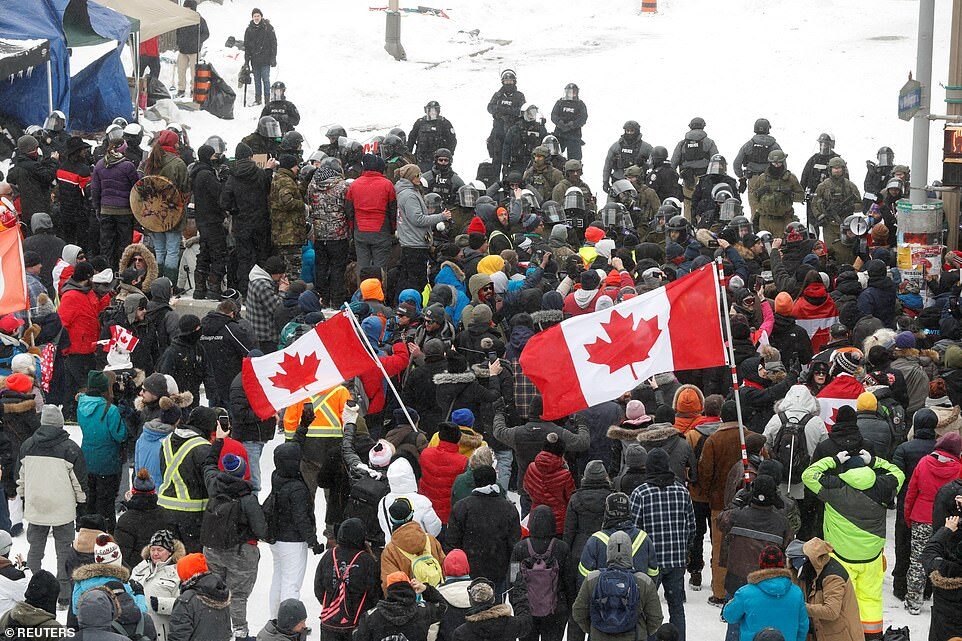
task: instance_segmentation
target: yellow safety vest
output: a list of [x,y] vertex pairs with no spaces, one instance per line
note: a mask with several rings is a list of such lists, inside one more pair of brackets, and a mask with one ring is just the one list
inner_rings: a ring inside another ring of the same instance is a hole
[[[208,498],[198,499],[191,498],[187,486],[182,477],[179,469],[189,453],[199,446],[210,443],[201,437],[192,437],[183,443],[175,455],[173,449],[170,435],[162,441],[162,454],[167,465],[164,480],[158,493],[158,505],[166,509],[187,512],[201,512],[205,510]],[[165,493],[173,486],[175,496],[169,496]]]
[[306,437],[325,438],[339,438],[343,436],[343,428],[340,416],[332,410],[328,402],[332,397],[339,393],[341,387],[337,386],[322,397],[318,395],[313,396],[309,399],[316,417],[319,411],[326,420],[327,424],[323,425],[317,425],[313,422],[307,427]]
[[[646,539],[648,534],[644,531],[640,531],[636,536],[632,542],[632,558],[636,554]],[[610,536],[602,531],[593,533],[591,538],[596,538],[600,540],[604,546],[607,546]],[[579,563],[579,573],[586,578],[590,571],[581,563]],[[646,573],[651,577],[658,576],[659,570],[649,568]]]

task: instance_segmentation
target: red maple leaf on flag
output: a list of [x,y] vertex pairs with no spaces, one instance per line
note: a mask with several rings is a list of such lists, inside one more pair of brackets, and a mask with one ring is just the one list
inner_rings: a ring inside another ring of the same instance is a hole
[[658,317],[640,321],[637,328],[633,327],[632,315],[624,316],[615,310],[607,323],[601,323],[609,340],[599,337],[593,343],[584,345],[589,354],[588,362],[609,366],[610,375],[627,366],[631,368],[632,376],[637,379],[633,364],[647,359],[651,348],[657,340],[661,332],[658,326]]
[[291,392],[304,388],[316,381],[316,375],[320,362],[316,354],[312,353],[304,356],[302,361],[298,355],[285,354],[279,366],[282,371],[268,378],[275,387],[286,389]]
[[[833,411],[832,412],[830,418],[831,424],[832,425],[828,427],[834,426],[837,421],[837,419],[838,413],[840,408],[836,407],[831,410]],[[830,429],[827,431],[831,431]]]

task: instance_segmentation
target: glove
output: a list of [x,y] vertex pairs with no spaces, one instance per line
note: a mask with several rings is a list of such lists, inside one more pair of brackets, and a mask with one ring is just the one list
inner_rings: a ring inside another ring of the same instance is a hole
[[313,554],[320,555],[325,551],[325,547],[323,543],[318,542],[314,542],[309,546]]
[[766,195],[770,190],[767,186],[763,186],[759,188],[758,189],[756,193],[759,197]]
[[149,599],[150,608],[155,612],[159,612],[159,604],[157,596],[150,596]]
[[342,424],[355,424],[359,415],[359,409],[356,403],[346,404],[342,412]]
[[858,453],[866,465],[871,465],[873,457],[871,453],[864,449],[863,449]]
[[838,462],[840,466],[845,464],[851,457],[848,451],[842,450],[835,457]]
[[605,183],[602,183],[602,189],[606,194],[610,192],[611,188],[609,184],[607,182],[603,182]]
[[738,193],[744,193],[747,189],[747,179],[744,177],[740,177],[738,183]]
[[128,584],[129,584],[132,590],[135,595],[144,595],[144,589],[141,583],[137,581],[133,580],[129,580]]

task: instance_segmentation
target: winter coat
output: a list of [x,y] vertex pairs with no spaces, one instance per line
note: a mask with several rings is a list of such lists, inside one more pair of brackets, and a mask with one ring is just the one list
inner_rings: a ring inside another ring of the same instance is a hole
[[271,179],[270,174],[255,165],[252,159],[242,159],[235,162],[221,191],[219,202],[220,208],[232,216],[232,234],[236,237],[245,237],[267,232],[269,226],[268,199]]
[[913,523],[932,524],[933,506],[937,492],[942,486],[959,477],[962,469],[959,460],[951,454],[935,448],[932,453],[923,457],[916,467],[910,479],[905,499],[904,515],[906,524],[910,527]]
[[460,501],[453,507],[445,535],[445,543],[451,549],[463,549],[467,557],[473,577],[483,576],[496,583],[507,579],[512,550],[521,537],[518,511],[513,503],[504,497],[499,488],[495,484],[493,492],[491,487],[475,489],[470,496]]
[[[486,445],[481,434],[480,434],[470,427],[464,426],[459,427],[461,435],[458,445],[458,452],[467,458],[470,458],[474,451],[480,447]],[[441,443],[437,432],[431,438],[428,444],[428,448],[436,447]]]
[[397,202],[394,186],[382,173],[375,171],[364,171],[349,187],[344,198],[345,210],[353,230],[361,232],[377,232],[390,233],[396,228]]
[[416,600],[414,591],[408,586],[398,585],[387,591],[385,598],[379,601],[374,608],[363,614],[353,635],[353,641],[382,641],[393,636],[411,641],[427,641],[429,627],[440,620],[445,608],[443,599],[435,587],[428,586],[422,594],[422,603]]
[[531,558],[529,543],[536,554],[546,554],[549,543],[553,541],[552,551],[550,557],[558,564],[559,574],[556,609],[554,614],[560,614],[568,611],[577,593],[567,579],[574,570],[568,566],[571,562],[569,547],[564,541],[556,537],[554,516],[548,506],[540,506],[531,510],[528,519],[529,536],[515,544],[511,557],[511,562],[520,564],[525,560]]
[[774,414],[773,408],[775,403],[783,398],[790,387],[796,383],[796,377],[791,371],[783,381],[776,383],[761,379],[758,374],[758,367],[761,360],[761,356],[754,356],[742,362],[738,367],[738,375],[742,385],[739,390],[742,406],[745,424],[751,431],[762,433],[765,426]]
[[111,299],[110,295],[99,297],[89,286],[82,286],[71,279],[62,286],[60,304],[57,310],[63,326],[69,337],[70,345],[62,350],[62,354],[91,354],[95,351],[100,332],[99,314],[109,305]]
[[257,68],[267,66],[276,67],[277,49],[277,38],[273,27],[267,19],[262,19],[259,24],[255,24],[252,19],[245,31],[244,38],[244,62],[252,68]]
[[442,523],[446,524],[451,510],[450,495],[455,478],[464,471],[467,465],[467,458],[458,451],[458,445],[447,442],[440,442],[437,447],[429,447],[422,452],[419,461],[423,474],[419,487],[419,492],[430,499],[435,511]]
[[[216,442],[208,458],[208,469],[205,473],[209,495],[211,499],[223,495],[238,500],[242,514],[240,518],[243,536],[245,540],[254,542],[265,539],[267,535],[267,525],[265,515],[250,483],[229,473],[210,469],[210,460],[215,456],[213,449],[217,447]],[[213,518],[212,513],[204,512],[204,521]]]
[[277,292],[277,285],[268,273],[258,265],[254,265],[249,276],[248,293],[246,301],[246,318],[251,324],[255,338],[259,341],[277,341],[278,333],[273,321],[273,317],[277,308],[281,303],[282,296]]
[[177,336],[163,352],[156,366],[156,372],[171,375],[178,383],[179,389],[191,392],[195,399],[200,399],[200,387],[204,382],[207,366],[202,349],[197,341],[193,342],[182,336]]
[[5,613],[14,607],[18,602],[22,602],[29,582],[24,572],[16,567],[8,558],[0,556],[0,613]]
[[144,425],[141,433],[136,442],[134,457],[134,467],[135,471],[143,468],[147,469],[155,483],[162,478],[161,463],[161,451],[162,445],[161,441],[173,431],[173,427],[163,423],[159,418],[147,421]]
[[[199,25],[192,25],[181,27],[176,30],[176,43],[178,52],[185,54],[197,54],[204,43],[209,37],[209,30],[205,19],[201,15]],[[245,46],[248,46],[245,41]]]
[[869,274],[868,286],[859,294],[857,302],[859,312],[865,316],[870,315],[880,320],[885,327],[895,327],[895,322],[897,295],[897,291],[893,282],[884,272],[884,267],[880,275]]
[[812,344],[807,333],[796,322],[793,318],[776,313],[774,317],[774,325],[769,338],[769,344],[779,350],[783,362],[788,367],[800,367],[800,365],[807,365],[812,359]]
[[112,625],[121,610],[116,598],[106,592],[98,590],[92,592],[84,598],[77,615],[79,630],[75,637],[84,641],[129,641],[125,635],[115,632]]
[[487,608],[467,615],[464,623],[454,632],[453,641],[508,641],[518,638],[525,638],[531,630],[532,620],[530,606],[527,596],[527,587],[523,581],[517,581],[512,585],[511,606],[502,603],[498,603]]
[[729,471],[741,458],[741,448],[738,427],[737,423],[721,423],[717,430],[706,439],[698,464],[698,474],[696,485],[706,495],[711,511],[719,511],[725,509],[724,498],[724,487]]
[[429,214],[424,199],[414,186],[409,180],[401,178],[394,185],[397,202],[397,237],[402,247],[419,248],[431,248],[434,229],[435,224],[444,221],[443,214]]
[[590,442],[587,427],[577,414],[574,416],[576,431],[558,425],[553,422],[544,421],[534,417],[526,423],[515,427],[509,427],[503,413],[497,412],[494,417],[494,438],[508,446],[514,451],[518,469],[518,485],[524,487],[525,477],[527,469],[541,451],[548,433],[555,432],[565,444],[567,453],[577,453],[587,451]]
[[413,522],[418,523],[424,531],[435,537],[441,532],[442,524],[429,498],[419,493],[414,472],[410,462],[403,457],[399,457],[391,463],[388,468],[387,475],[390,491],[378,504],[378,519],[386,541],[390,541],[392,537],[387,511],[396,499],[405,498],[410,501],[414,510]]
[[24,501],[24,519],[31,524],[57,526],[72,522],[77,515],[77,504],[86,502],[87,476],[86,465],[82,451],[63,428],[50,425],[41,425],[34,435],[25,441],[20,450],[21,459],[17,484],[17,493]]
[[[766,439],[768,451],[771,455],[775,450],[775,442],[782,427],[782,421],[779,414],[784,413],[786,417],[801,420],[806,414],[811,415],[804,427],[805,444],[809,457],[813,456],[819,443],[829,437],[820,413],[818,401],[805,385],[793,385],[786,394],[775,406],[776,412],[765,426],[763,434]],[[804,488],[799,479],[794,479],[791,488],[779,478],[780,491],[788,491],[793,498],[802,499],[804,492]]]
[[36,233],[23,240],[23,251],[35,251],[41,257],[41,269],[39,278],[48,292],[55,292],[52,275],[52,269],[56,265],[62,254],[65,244],[63,240],[55,235],[52,229]]
[[123,564],[129,568],[133,568],[137,563],[142,550],[147,546],[152,536],[159,530],[170,529],[176,533],[176,528],[169,524],[166,512],[157,505],[157,493],[134,493],[124,503],[126,510],[118,517],[113,535],[121,551]]
[[310,546],[317,543],[315,510],[311,509],[310,493],[300,471],[299,447],[292,444],[283,444],[274,451],[275,468],[271,478],[271,493],[275,495],[275,528],[274,537],[275,541],[294,542],[307,542]]
[[195,218],[202,234],[204,228],[210,228],[223,224],[224,212],[220,204],[220,200],[223,184],[214,167],[209,163],[201,159],[192,165],[189,170]]
[[887,420],[876,411],[864,411],[857,411],[857,425],[859,430],[868,446],[868,450],[877,456],[890,460],[891,458],[893,439],[892,428]]
[[[336,546],[325,551],[317,567],[314,580],[314,592],[323,609],[337,599],[343,578],[346,590],[346,610],[349,614],[362,613],[374,605],[380,595],[380,578],[377,560],[366,547],[364,527],[357,527],[357,522],[348,520],[342,523],[337,533]],[[336,631],[349,632],[350,628],[337,627]],[[341,579],[336,578],[339,572]],[[322,630],[326,627],[322,623]]]
[[[893,464],[903,472],[905,478],[911,479],[917,466],[922,459],[934,451],[936,440],[935,430],[931,428],[923,428],[916,431],[910,440],[899,445],[895,450],[892,460]],[[905,496],[908,488],[908,484],[903,484],[898,497],[898,509],[904,513]],[[940,521],[933,521],[934,524]]]
[[740,624],[739,641],[752,641],[760,630],[769,627],[777,628],[787,641],[805,641],[809,630],[809,619],[803,593],[792,581],[791,570],[780,568],[753,571],[748,578],[748,584],[740,588],[724,608],[722,616],[726,622]]
[[610,536],[619,531],[624,532],[632,540],[632,564],[634,571],[644,573],[654,581],[659,572],[655,547],[651,537],[647,533],[633,525],[633,519],[629,519],[616,523],[605,523],[603,528],[588,537],[581,554],[578,566],[578,571],[582,578],[587,577],[589,572],[608,566],[607,551],[607,546]]
[[808,560],[799,573],[799,584],[806,596],[806,608],[817,639],[827,641],[860,641],[864,638],[855,589],[847,571],[841,563],[830,555],[833,549],[828,543],[815,537],[806,542],[802,548]]
[[785,169],[780,176],[773,176],[767,168],[764,172],[752,177],[749,181],[748,188],[748,199],[753,215],[758,217],[790,219],[793,215],[793,202],[801,202],[804,197],[804,191],[793,173]]
[[908,397],[908,403],[905,407],[906,416],[911,417],[915,411],[924,406],[929,390],[929,377],[923,368],[920,356],[925,355],[938,357],[934,352],[927,350],[921,351],[913,349],[898,349],[897,354],[898,358],[891,363],[891,368],[902,373],[907,387]]
[[136,166],[120,154],[109,154],[104,158],[98,161],[93,170],[90,186],[91,201],[96,212],[100,212],[102,206],[119,209],[130,210],[130,191],[139,178]]
[[273,242],[278,245],[302,245],[307,239],[307,215],[304,196],[298,184],[297,178],[291,169],[279,168],[273,174],[270,188],[269,199],[271,222],[271,237]]
[[612,492],[608,482],[583,481],[580,488],[572,495],[565,513],[565,523],[563,539],[570,549],[573,570],[580,561],[584,547],[591,536],[602,528],[605,502],[608,495]]
[[141,560],[131,572],[130,580],[138,583],[144,588],[144,595],[149,607],[148,612],[158,633],[158,641],[166,641],[168,636],[171,613],[179,595],[181,586],[176,566],[178,561],[186,554],[183,544],[175,539],[173,552],[166,562],[154,563],[150,558],[149,547],[145,546],[140,553]]
[[785,516],[771,506],[760,506],[751,504],[744,507],[727,509],[718,516],[717,523],[723,538],[719,560],[719,565],[726,568],[725,591],[732,594],[745,584],[751,573],[758,569],[758,560],[764,549],[776,540],[779,547],[784,550],[793,539],[794,535]]
[[117,621],[125,626],[130,623],[137,623],[142,616],[146,616],[148,605],[146,599],[143,595],[135,594],[129,584],[130,572],[127,568],[118,565],[95,563],[91,563],[80,566],[71,573],[72,589],[71,612],[76,612],[79,616],[83,608],[78,607],[82,596],[91,589],[114,583],[119,583],[123,585],[123,594],[119,595],[115,592],[121,607],[121,615]]
[[445,372],[434,375],[433,380],[437,394],[437,403],[442,420],[447,420],[453,410],[465,408],[471,410],[475,416],[479,416],[483,405],[492,403],[500,397],[500,390],[498,386],[498,379],[488,378],[485,386],[478,382],[476,373],[470,372],[451,373]]
[[649,452],[658,446],[668,452],[670,468],[678,480],[684,484],[691,482],[697,482],[697,465],[691,447],[682,433],[670,424],[666,423],[655,423],[639,431],[637,441]]
[[704,395],[697,386],[685,384],[678,387],[673,394],[672,407],[675,412],[675,420],[674,427],[682,434],[686,433],[693,423],[701,416],[704,406]]
[[119,261],[118,272],[121,272],[128,268],[133,267],[133,263],[135,256],[139,256],[143,258],[145,265],[145,270],[142,282],[138,289],[142,293],[148,291],[153,282],[158,276],[158,269],[155,256],[152,252],[146,245],[139,243],[133,243],[125,248]]
[[35,393],[22,394],[8,389],[3,389],[0,393],[0,417],[2,417],[3,432],[9,437],[13,455],[19,463],[19,454],[22,443],[36,432],[40,425],[40,416],[37,406]]
[[545,505],[551,508],[555,517],[557,534],[563,533],[566,514],[568,503],[575,491],[575,484],[571,473],[568,469],[563,457],[542,450],[535,458],[533,464],[527,467],[523,480],[524,489],[530,498],[532,509],[540,505]]
[[347,240],[349,236],[349,222],[345,209],[345,196],[349,188],[342,175],[336,175],[323,179],[321,173],[316,172],[313,176],[307,190],[306,199],[315,237],[317,241],[336,240]]
[[[23,602],[18,602],[8,611],[0,617],[0,633],[9,634],[9,638],[27,638],[26,634],[33,634],[35,638],[44,638],[44,630],[64,627],[57,620],[55,614]],[[51,638],[58,633],[52,631],[49,633]],[[26,632],[27,628],[36,631],[31,633]],[[13,633],[7,633],[6,630],[13,630]]]
[[57,174],[57,161],[49,157],[36,158],[17,152],[13,160],[13,165],[9,170],[5,180],[16,187],[20,196],[20,205],[22,218],[29,221],[33,214],[40,212],[49,212],[51,205],[51,190]]
[[[378,414],[384,409],[386,400],[386,387],[383,380],[383,374],[375,367],[371,367],[359,376],[369,400],[368,414]],[[389,377],[395,377],[405,370],[409,364],[410,358],[406,342],[396,342],[391,347],[391,353],[386,355],[378,355],[382,367]]]
[[380,576],[382,587],[385,587],[385,579],[391,572],[400,571],[412,577],[411,560],[404,552],[415,557],[428,553],[438,561],[439,565],[443,563],[445,554],[439,541],[433,536],[425,533],[419,524],[412,521],[402,525],[393,532],[390,540],[386,545],[382,553],[380,561]]
[[939,527],[923,548],[920,560],[927,575],[932,584],[933,601],[928,641],[941,641],[962,635],[962,563],[955,555],[959,539],[957,534],[944,527]]
[[208,313],[201,321],[202,332],[199,343],[204,352],[204,357],[208,367],[207,380],[216,395],[208,391],[208,396],[228,400],[232,381],[241,371],[242,362],[254,344],[252,339],[236,319],[215,310]]
[[[468,497],[476,487],[473,468],[469,464],[465,471],[456,478],[452,487],[451,498],[451,504],[452,508],[461,500]],[[507,489],[499,484],[502,496],[507,496]]]
[[[596,586],[601,573],[598,569],[590,572],[578,591],[572,607],[571,616],[585,634],[593,641],[630,641],[652,637],[664,620],[661,604],[658,597],[657,588],[650,578],[642,572],[633,573],[639,593],[638,613],[640,618],[635,629],[621,634],[607,634],[590,625],[590,608]],[[623,569],[631,570],[620,566]]]
[[234,638],[228,607],[230,603],[230,591],[223,579],[212,573],[206,572],[196,575],[181,585],[181,592],[174,603],[168,627],[167,641],[229,641]]
[[127,430],[117,407],[101,397],[82,394],[78,398],[77,417],[83,436],[81,448],[87,465],[88,473],[96,475],[119,475],[121,464],[121,448],[127,436]]

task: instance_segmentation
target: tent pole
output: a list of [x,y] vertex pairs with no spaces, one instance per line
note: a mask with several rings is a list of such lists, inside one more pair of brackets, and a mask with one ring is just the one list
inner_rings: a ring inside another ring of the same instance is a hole
[[139,123],[140,111],[140,59],[139,48],[140,32],[139,30],[131,34],[133,44],[132,49],[134,64],[133,74],[135,90],[135,121]]
[[52,77],[52,62],[48,57],[47,64],[47,82],[48,104],[48,117],[53,111],[53,100]]

